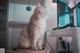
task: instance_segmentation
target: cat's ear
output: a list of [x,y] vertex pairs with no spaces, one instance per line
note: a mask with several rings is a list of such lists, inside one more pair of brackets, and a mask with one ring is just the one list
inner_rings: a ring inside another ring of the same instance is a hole
[[41,5],[38,1],[37,6],[37,7],[41,7]]

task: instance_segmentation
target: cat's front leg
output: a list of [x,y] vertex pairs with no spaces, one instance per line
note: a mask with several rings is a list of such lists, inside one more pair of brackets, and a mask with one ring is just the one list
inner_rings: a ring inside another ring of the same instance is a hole
[[43,47],[44,37],[41,37],[38,42],[38,49],[40,50],[44,49],[43,48],[42,45]]
[[33,51],[34,50],[38,50],[37,43],[36,39],[35,41],[34,39],[32,46]]
[[34,36],[34,39],[32,41],[32,49],[34,50],[38,50],[37,44],[38,42],[39,37],[38,36]]

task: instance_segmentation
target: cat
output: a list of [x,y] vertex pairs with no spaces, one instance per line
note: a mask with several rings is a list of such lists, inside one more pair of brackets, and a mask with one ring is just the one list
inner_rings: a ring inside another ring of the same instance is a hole
[[46,27],[46,21],[48,17],[47,11],[45,7],[42,7],[40,3],[38,3],[35,9],[33,14],[30,19],[30,22],[26,25],[24,27],[21,32],[21,34],[19,38],[19,43],[22,48],[29,48],[29,47],[34,50],[42,50],[42,48],[44,40],[44,35]]

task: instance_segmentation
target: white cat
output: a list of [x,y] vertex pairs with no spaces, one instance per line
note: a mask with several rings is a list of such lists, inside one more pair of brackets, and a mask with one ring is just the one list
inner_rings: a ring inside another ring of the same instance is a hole
[[31,49],[38,50],[38,49],[42,49],[44,39],[44,35],[46,27],[46,20],[48,17],[47,11],[46,8],[43,7],[39,4],[41,3],[38,3],[36,8],[35,9],[33,14],[31,18],[29,24],[28,22],[28,26],[27,24],[23,29],[21,33],[21,36],[19,38],[19,42],[20,46],[24,48],[28,48],[31,47]]

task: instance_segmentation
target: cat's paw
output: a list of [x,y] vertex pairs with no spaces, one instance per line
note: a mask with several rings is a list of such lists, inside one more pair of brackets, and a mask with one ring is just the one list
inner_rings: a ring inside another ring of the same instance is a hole
[[38,50],[38,48],[33,46],[32,45],[32,50]]
[[41,50],[44,48],[40,47],[37,49]]

